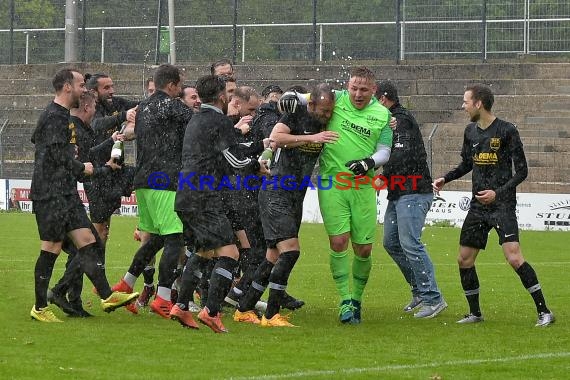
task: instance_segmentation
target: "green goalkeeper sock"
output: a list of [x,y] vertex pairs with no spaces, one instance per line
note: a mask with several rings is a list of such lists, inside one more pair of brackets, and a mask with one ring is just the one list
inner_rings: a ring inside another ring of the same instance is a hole
[[337,252],[330,250],[330,269],[337,288],[337,290],[342,300],[350,300],[351,298],[349,278],[350,270],[350,263],[348,254],[348,250],[341,252]]
[[353,258],[352,266],[353,282],[353,294],[352,298],[357,301],[361,301],[364,290],[368,281],[372,265],[370,256],[366,257],[366,258],[358,256],[355,254]]

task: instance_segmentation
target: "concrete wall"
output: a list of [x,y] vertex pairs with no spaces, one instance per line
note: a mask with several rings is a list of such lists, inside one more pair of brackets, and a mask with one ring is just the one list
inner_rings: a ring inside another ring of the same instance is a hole
[[[528,192],[570,193],[570,63],[507,63],[487,64],[470,64],[394,65],[369,65],[379,79],[391,79],[397,84],[403,104],[414,112],[423,129],[426,140],[434,125],[438,125],[437,132],[428,144],[432,150],[433,176],[443,175],[458,162],[464,126],[467,122],[466,114],[461,110],[463,92],[466,85],[479,82],[490,85],[496,95],[494,111],[497,116],[517,124],[523,139],[530,168],[529,177],[518,190]],[[68,65],[58,64],[0,66],[0,119],[8,117],[10,125],[3,137],[3,177],[30,178],[33,147],[28,140],[40,112],[52,98],[51,78],[57,70]],[[297,84],[308,86],[314,83],[325,81],[341,88],[350,75],[347,67],[334,65],[307,66],[291,65],[237,65],[234,70],[239,84],[250,85],[259,90],[270,84],[277,84],[284,88]],[[140,65],[110,65],[94,63],[75,65],[81,72],[105,72],[113,78],[117,95],[133,98],[142,98],[144,79],[152,74],[153,68]],[[207,66],[184,66],[186,82],[194,82],[199,76],[210,73]],[[469,179],[452,184],[452,188],[464,190],[470,187]]]

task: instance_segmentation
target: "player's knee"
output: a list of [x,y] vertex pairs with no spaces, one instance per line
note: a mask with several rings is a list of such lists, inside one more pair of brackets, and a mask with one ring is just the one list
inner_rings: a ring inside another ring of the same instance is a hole
[[338,235],[340,236],[329,237],[330,247],[333,251],[337,252],[341,252],[346,250],[348,247],[348,243],[349,239],[348,235]]

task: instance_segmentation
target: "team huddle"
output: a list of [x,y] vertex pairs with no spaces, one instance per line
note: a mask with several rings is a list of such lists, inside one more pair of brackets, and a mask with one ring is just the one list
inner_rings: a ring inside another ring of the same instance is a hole
[[[137,103],[115,96],[112,79],[105,74],[84,75],[73,69],[61,69],[52,79],[56,96],[41,115],[32,138],[36,150],[31,195],[42,248],[35,267],[35,303],[30,314],[33,319],[45,322],[62,322],[47,305],[52,302],[70,316],[91,317],[82,305],[83,273],[90,279],[107,313],[123,306],[134,315],[147,306],[158,316],[179,322],[183,327],[197,329],[200,322],[218,334],[227,332],[221,317],[222,306],[233,309],[233,321],[269,327],[296,327],[282,309],[297,310],[305,303],[287,292],[289,277],[302,251],[299,238],[306,187],[255,186],[264,177],[310,178],[317,163],[322,185],[318,188],[319,203],[329,242],[330,273],[339,295],[338,318],[341,324],[360,324],[363,320],[363,296],[372,267],[371,252],[377,233],[375,172],[380,169],[384,179],[409,176],[419,179],[388,187],[388,205],[384,221],[383,244],[410,286],[411,300],[402,310],[418,319],[434,318],[448,307],[437,283],[433,263],[420,238],[433,197],[445,184],[472,171],[473,199],[461,232],[458,262],[461,282],[470,310],[458,323],[477,323],[485,320],[479,306],[479,282],[474,263],[480,249],[485,249],[489,229],[496,229],[504,254],[535,302],[538,315],[536,326],[548,326],[556,320],[546,304],[535,270],[524,259],[520,250],[516,212],[516,188],[527,176],[526,158],[515,126],[492,115],[493,95],[487,86],[476,85],[466,88],[462,105],[472,121],[466,128],[460,164],[445,176],[432,180],[420,129],[412,114],[401,105],[394,82],[376,80],[374,73],[364,65],[352,68],[346,89],[338,90],[323,82],[308,89],[296,86],[284,91],[276,85],[266,87],[260,95],[249,86],[237,86],[231,62],[223,59],[211,65],[211,74],[199,78],[193,86],[184,86],[180,69],[168,64],[160,65],[146,82],[147,98]],[[105,272],[106,243],[113,213],[134,189],[140,214],[135,238],[141,242],[125,275],[114,285],[110,285]],[[137,153],[134,168],[117,158],[112,147],[134,139]],[[48,288],[55,262],[62,249],[69,254],[65,273],[55,286]],[[89,219],[77,191],[77,180],[83,183],[90,205]],[[347,190],[338,187],[338,174],[360,185]],[[154,284],[155,257],[161,250],[156,288]],[[141,274],[145,280],[141,293],[133,291]],[[244,176],[251,176],[250,187],[237,186]],[[154,183],[155,173],[162,173],[169,181]],[[212,186],[202,186],[206,176]],[[267,302],[260,300],[268,288]]]

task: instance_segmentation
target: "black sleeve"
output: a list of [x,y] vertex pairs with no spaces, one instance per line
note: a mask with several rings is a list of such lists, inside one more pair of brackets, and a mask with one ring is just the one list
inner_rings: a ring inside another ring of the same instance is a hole
[[251,157],[261,153],[264,148],[263,141],[243,143],[238,143],[236,137],[232,132],[234,128],[230,119],[229,118],[225,118],[219,130],[219,143],[218,147],[226,160],[232,168],[242,171],[255,172],[259,170],[260,166],[259,162]]
[[124,120],[124,118],[121,122],[121,113],[111,116],[98,117],[94,119],[91,124],[91,128],[94,130],[95,134],[100,136],[105,134],[110,131],[117,131]]
[[92,176],[92,177],[96,178],[97,177],[104,176],[112,172],[112,169],[108,166],[105,165],[105,166],[94,168],[94,170]]
[[85,169],[85,165],[79,161],[73,158],[72,154],[66,154],[65,152],[69,147],[69,143],[56,143],[47,146],[47,153],[50,157],[53,162],[70,170],[71,170],[74,176],[78,177],[82,174]]
[[93,158],[100,159],[102,160],[100,161],[106,161],[111,157],[98,157],[102,154],[100,153],[108,150],[110,146],[111,147],[113,146],[114,142],[112,138],[108,138],[101,143],[89,149],[89,156],[92,160]]
[[496,197],[500,197],[504,192],[515,189],[518,185],[524,181],[528,175],[528,170],[527,163],[521,139],[517,129],[514,127],[509,130],[508,141],[508,145],[514,166],[515,173],[504,185],[499,188],[495,189]]
[[456,179],[460,178],[471,171],[473,167],[473,160],[470,153],[471,147],[471,143],[468,137],[468,129],[466,128],[464,135],[463,144],[461,154],[462,160],[460,164],[454,169],[448,172],[444,177],[445,183],[448,183]]

